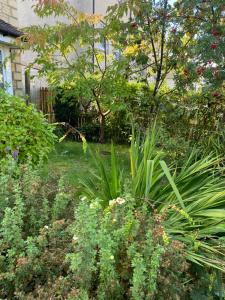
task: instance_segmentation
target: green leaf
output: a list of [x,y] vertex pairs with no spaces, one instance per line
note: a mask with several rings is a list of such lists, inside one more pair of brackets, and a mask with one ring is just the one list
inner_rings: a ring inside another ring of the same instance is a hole
[[171,186],[172,187],[175,194],[183,210],[186,211],[186,210],[183,199],[182,198],[176,185],[174,181],[166,164],[165,161],[160,161],[160,164]]

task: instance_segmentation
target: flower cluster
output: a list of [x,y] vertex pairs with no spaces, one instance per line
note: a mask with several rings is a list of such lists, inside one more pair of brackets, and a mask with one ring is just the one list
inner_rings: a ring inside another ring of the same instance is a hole
[[119,197],[113,200],[109,201],[109,206],[120,205],[121,205],[125,203],[125,199]]
[[12,157],[16,160],[18,160],[19,152],[19,147],[15,147],[17,148],[15,150],[11,149],[12,148],[8,146],[5,148],[5,152],[8,154],[10,154],[11,152]]

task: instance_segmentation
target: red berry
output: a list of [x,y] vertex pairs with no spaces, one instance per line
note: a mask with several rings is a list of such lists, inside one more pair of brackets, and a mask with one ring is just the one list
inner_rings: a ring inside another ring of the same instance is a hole
[[216,49],[217,48],[217,44],[216,43],[212,43],[210,47],[212,48],[210,49]]
[[216,91],[212,93],[212,96],[215,97],[219,97],[221,95]]
[[185,76],[188,76],[189,73],[187,69],[183,69],[185,70],[183,72]]
[[214,29],[210,32],[215,36],[219,36],[221,34],[215,29]]
[[137,28],[137,23],[135,22],[133,23],[131,23],[131,27],[133,28]]
[[202,75],[205,69],[204,67],[198,67],[197,70],[196,70],[198,75]]
[[177,29],[175,27],[173,28],[172,28],[171,32],[176,33]]

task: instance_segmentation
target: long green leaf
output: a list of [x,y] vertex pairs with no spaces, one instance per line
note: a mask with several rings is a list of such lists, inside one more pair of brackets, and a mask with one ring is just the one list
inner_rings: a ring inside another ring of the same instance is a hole
[[149,194],[151,186],[152,186],[153,172],[154,164],[154,160],[148,160],[147,163],[146,181],[145,196],[147,198]]
[[173,190],[183,210],[186,210],[183,199],[182,198],[172,177],[168,168],[165,162],[166,161],[160,161],[160,164]]

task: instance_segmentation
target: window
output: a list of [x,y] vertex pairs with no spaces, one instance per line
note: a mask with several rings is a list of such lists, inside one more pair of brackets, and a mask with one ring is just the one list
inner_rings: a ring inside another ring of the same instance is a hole
[[3,61],[2,52],[0,49],[0,88],[4,88],[4,84],[3,71]]
[[4,45],[0,45],[0,88],[5,88],[6,90],[9,94],[13,94],[12,73],[11,66],[10,53],[10,49],[9,47]]

